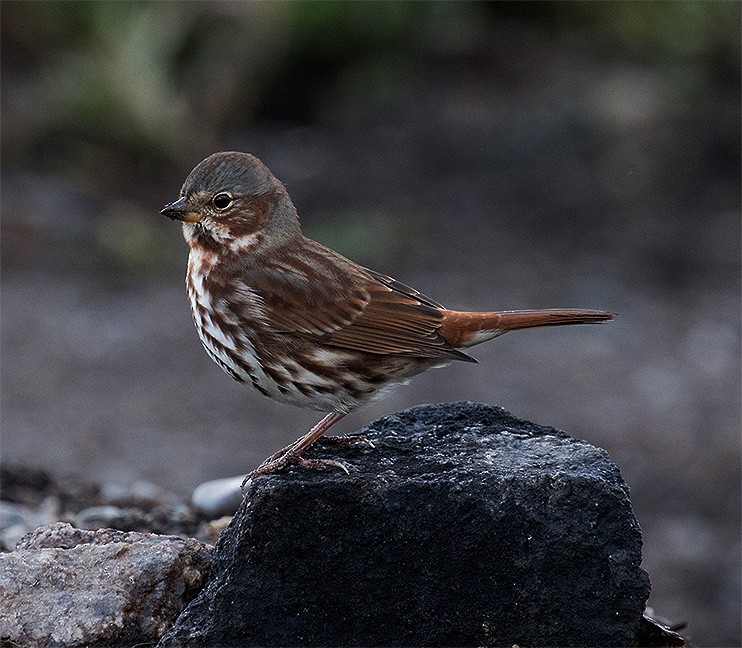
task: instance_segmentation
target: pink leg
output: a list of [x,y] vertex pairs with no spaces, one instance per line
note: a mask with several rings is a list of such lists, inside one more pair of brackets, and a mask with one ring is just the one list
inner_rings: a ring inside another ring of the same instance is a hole
[[325,469],[331,466],[337,467],[348,473],[348,469],[341,463],[337,461],[324,459],[315,459],[309,460],[301,458],[301,454],[305,451],[321,437],[322,437],[329,428],[345,416],[347,412],[330,412],[305,435],[265,460],[254,472],[247,476],[242,486],[253,477],[277,472],[290,465],[296,464],[304,468],[317,469]]

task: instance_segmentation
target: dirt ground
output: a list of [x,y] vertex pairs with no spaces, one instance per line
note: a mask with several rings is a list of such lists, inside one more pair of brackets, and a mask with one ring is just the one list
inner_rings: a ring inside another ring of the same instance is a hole
[[[335,433],[348,433],[386,413],[421,403],[468,400],[500,405],[521,417],[560,428],[607,450],[623,471],[644,536],[644,563],[653,583],[650,607],[673,622],[687,621],[686,633],[697,646],[740,645],[740,337],[739,90],[732,81],[707,79],[692,110],[673,111],[676,78],[669,71],[624,63],[620,68],[566,47],[558,55],[534,34],[523,33],[531,59],[526,69],[515,55],[506,66],[469,68],[446,60],[417,71],[392,102],[355,112],[327,106],[311,126],[262,119],[221,142],[222,148],[248,151],[260,156],[285,183],[298,208],[306,232],[369,267],[391,275],[450,307],[470,310],[567,306],[611,309],[619,316],[609,325],[514,333],[472,350],[480,365],[460,363],[422,376],[341,422]],[[184,497],[205,480],[244,473],[315,423],[319,415],[272,403],[222,374],[201,349],[190,319],[183,282],[187,252],[176,223],[160,222],[159,209],[178,194],[179,184],[131,187],[137,198],[112,208],[105,197],[81,197],[65,180],[26,169],[3,174],[2,371],[2,460],[101,483],[130,483],[143,478]],[[124,262],[99,241],[128,242],[127,218],[154,231],[147,254],[164,260],[157,266]]]

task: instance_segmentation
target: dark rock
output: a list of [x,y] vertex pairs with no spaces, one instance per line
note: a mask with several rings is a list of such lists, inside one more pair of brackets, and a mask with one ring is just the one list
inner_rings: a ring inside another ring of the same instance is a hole
[[641,569],[641,533],[630,507],[627,487],[607,454],[562,432],[515,418],[500,408],[460,403],[419,407],[379,420],[361,432],[377,447],[321,443],[307,455],[342,459],[352,474],[292,470],[254,480],[230,527],[219,536],[210,581],[159,643],[160,648],[264,645],[513,646],[629,646],[636,639],[649,589],[648,575]]
[[654,618],[645,613],[642,618],[639,631],[637,635],[637,640],[635,645],[645,648],[683,648],[688,645],[687,641],[677,632],[671,628],[665,621]]
[[78,529],[59,523],[36,531],[21,542],[17,550],[0,556],[0,641],[30,648],[46,646],[122,648],[145,642],[151,644],[157,641],[203,584],[211,563],[211,549],[195,540],[138,533],[128,533],[107,529],[95,532]]

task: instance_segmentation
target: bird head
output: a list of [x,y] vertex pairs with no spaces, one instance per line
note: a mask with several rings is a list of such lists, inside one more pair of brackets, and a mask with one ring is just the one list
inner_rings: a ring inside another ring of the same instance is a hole
[[300,234],[299,223],[295,208],[284,187],[259,159],[249,154],[237,152],[220,152],[210,156],[197,165],[185,180],[178,199],[162,208],[161,213],[169,218],[182,221],[184,236],[190,247],[201,246],[217,252],[230,252],[234,254],[246,254],[263,250],[288,241]]

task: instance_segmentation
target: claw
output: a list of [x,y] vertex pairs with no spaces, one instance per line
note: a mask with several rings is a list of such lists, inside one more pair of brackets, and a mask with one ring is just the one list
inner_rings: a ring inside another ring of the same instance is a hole
[[[324,459],[303,459],[300,455],[313,444],[335,423],[346,416],[347,412],[335,411],[328,414],[305,435],[285,448],[276,453],[267,459],[254,471],[246,476],[241,485],[241,489],[244,489],[245,485],[255,477],[277,472],[290,465],[295,464],[303,468],[324,470],[331,466],[337,467],[349,474],[348,468],[339,461]],[[347,437],[354,442],[358,438],[374,448],[372,443],[361,437]]]
[[277,458],[272,457],[267,460],[251,473],[246,476],[241,484],[241,489],[244,489],[245,485],[254,478],[261,476],[278,472],[291,465],[296,465],[302,469],[313,470],[326,470],[331,467],[338,468],[347,474],[350,474],[348,467],[340,461],[328,459],[306,459],[292,452],[288,452]]
[[325,459],[308,459],[298,458],[295,464],[304,469],[325,470],[331,467],[336,467],[348,474],[350,474],[348,467],[340,461]]

